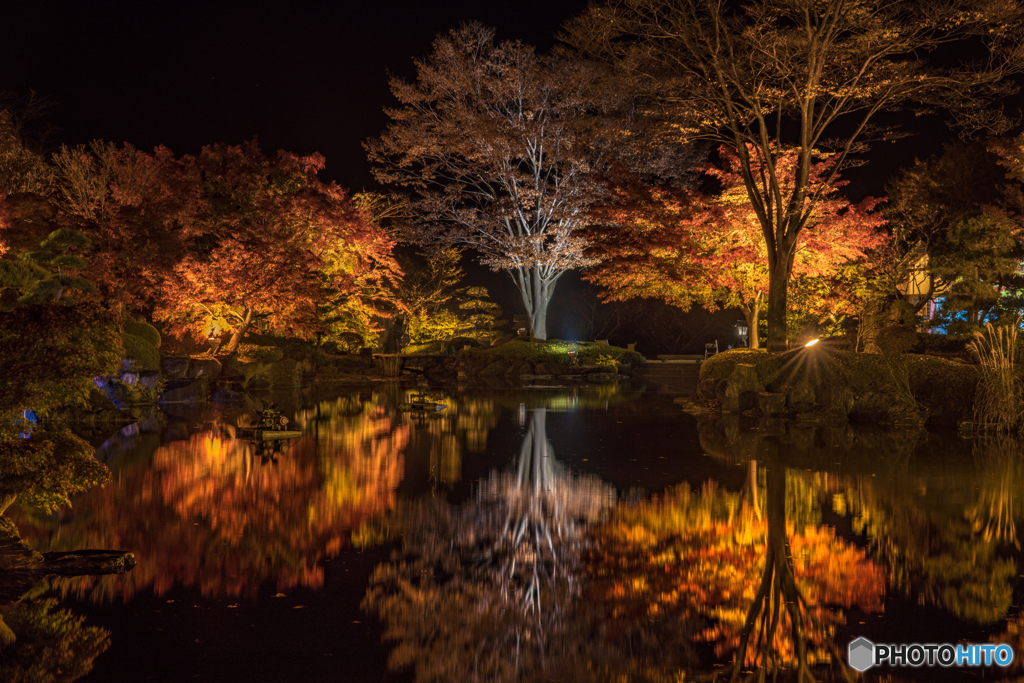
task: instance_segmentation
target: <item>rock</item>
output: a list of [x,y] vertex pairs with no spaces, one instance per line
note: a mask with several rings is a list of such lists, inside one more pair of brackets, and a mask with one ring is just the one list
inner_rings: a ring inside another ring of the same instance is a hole
[[171,379],[181,379],[188,376],[190,362],[191,358],[178,358],[164,357],[161,362],[161,367],[164,375]]
[[523,374],[518,376],[521,381],[553,380],[555,376],[548,374]]
[[855,404],[857,397],[853,390],[846,386],[829,386],[823,391],[819,401],[823,411],[844,416],[848,416]]
[[534,370],[537,374],[544,375],[561,376],[572,372],[569,366],[557,363],[537,363]]
[[716,380],[706,379],[700,381],[698,384],[694,394],[694,398],[699,401],[707,401],[716,398],[715,391]]
[[752,366],[737,364],[730,373],[722,402],[722,412],[742,412],[755,408],[757,404],[757,394],[765,389],[757,377],[756,369]]
[[105,396],[116,406],[120,409],[127,405],[128,399],[128,392],[127,387],[120,383],[111,381],[104,384],[102,390]]
[[491,363],[482,369],[479,374],[482,376],[497,376],[503,374],[506,369],[505,364],[499,361]]
[[177,382],[165,390],[158,399],[160,403],[198,403],[207,401],[209,396],[208,385],[205,379],[196,379],[185,383]]
[[156,371],[145,372],[139,373],[138,380],[138,386],[139,386],[145,389],[154,390],[158,387],[161,377],[160,373]]
[[288,387],[301,385],[304,368],[302,363],[293,359],[284,359],[270,364],[269,369],[269,378],[271,386],[278,387],[286,386]]
[[139,374],[135,372],[122,372],[119,379],[122,384],[129,386],[136,386],[138,382],[139,378]]
[[794,386],[790,395],[790,400],[795,403],[806,403],[813,404],[816,400],[816,395],[814,387],[809,380],[803,379]]
[[784,393],[760,392],[757,396],[758,409],[765,415],[777,415],[783,412],[786,406],[786,397]]
[[215,379],[222,373],[222,365],[218,360],[211,358],[209,359],[191,359],[186,376],[190,378],[198,378]]

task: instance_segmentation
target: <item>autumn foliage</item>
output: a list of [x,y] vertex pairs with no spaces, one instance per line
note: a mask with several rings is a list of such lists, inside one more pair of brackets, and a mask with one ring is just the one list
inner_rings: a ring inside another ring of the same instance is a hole
[[[761,227],[747,197],[738,156],[724,145],[719,150],[720,162],[703,167],[704,176],[718,185],[718,191],[706,193],[685,189],[653,186],[625,173],[612,178],[609,184],[613,197],[599,212],[602,228],[594,233],[595,251],[603,257],[603,263],[588,272],[587,279],[602,286],[607,300],[620,301],[638,297],[656,298],[686,310],[694,305],[742,308],[753,330],[768,294],[769,276]],[[821,282],[837,276],[841,267],[856,262],[889,239],[879,228],[885,223],[882,214],[874,211],[881,200],[868,197],[855,205],[840,194],[845,181],[829,179],[835,160],[826,156],[813,165],[809,188],[820,196],[800,239],[793,265],[794,292],[811,293],[808,309],[822,316],[851,312],[853,302],[839,298],[836,287],[821,287]],[[797,169],[797,153],[786,149],[775,162],[775,173],[788,188]]]
[[203,336],[220,331],[235,333],[225,350],[233,350],[250,325],[257,322],[283,333],[306,337],[323,330],[320,305],[332,299],[342,299],[365,322],[373,313],[374,301],[401,272],[391,257],[392,241],[337,185],[320,181],[317,176],[325,164],[321,155],[301,156],[282,151],[265,155],[254,140],[237,146],[218,144],[204,147],[199,154],[177,157],[164,146],[149,154],[129,146],[97,142],[88,147],[64,148],[56,157],[63,219],[90,237],[94,245],[87,276],[99,286],[103,300],[124,309],[149,313],[176,332]]

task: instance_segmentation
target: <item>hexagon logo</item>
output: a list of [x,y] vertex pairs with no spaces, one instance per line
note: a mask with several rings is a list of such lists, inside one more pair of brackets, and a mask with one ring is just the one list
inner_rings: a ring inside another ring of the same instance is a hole
[[848,663],[850,667],[859,672],[863,672],[873,666],[874,660],[874,644],[865,638],[859,637],[849,643],[848,650]]

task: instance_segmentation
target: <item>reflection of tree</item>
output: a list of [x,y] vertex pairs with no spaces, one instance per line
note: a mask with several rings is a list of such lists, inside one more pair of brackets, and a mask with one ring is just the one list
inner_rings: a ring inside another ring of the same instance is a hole
[[[614,628],[624,632],[644,630],[650,639],[670,645],[666,650],[687,646],[687,640],[712,642],[719,658],[735,653],[737,668],[755,667],[757,676],[795,663],[800,670],[831,658],[830,634],[846,620],[842,610],[856,606],[867,611],[881,610],[885,575],[856,548],[836,537],[831,528],[795,525],[787,521],[787,476],[779,465],[768,470],[763,522],[741,500],[743,495],[724,492],[709,486],[696,496],[686,485],[659,499],[619,508],[610,523],[599,529],[597,549],[587,567],[594,602],[604,606]],[[692,660],[686,667],[708,666]]]
[[582,523],[596,519],[612,503],[612,490],[595,478],[575,479],[556,463],[545,433],[546,408],[532,410],[530,424],[513,473],[493,474],[480,485],[477,499],[459,507],[432,501],[423,502],[399,517],[403,535],[403,549],[375,571],[364,605],[380,615],[387,625],[386,636],[397,643],[391,658],[392,667],[414,666],[419,681],[444,680],[495,681],[536,680],[542,671],[578,671],[579,661],[573,656],[594,645],[593,638],[582,637],[587,626],[566,613],[577,608],[580,587],[574,575],[583,540]]
[[84,619],[57,607],[57,600],[50,598],[26,598],[1,611],[2,618],[17,637],[14,642],[5,645],[0,653],[0,679],[8,683],[44,683],[52,681],[67,682],[77,680],[91,671],[95,658],[109,647],[109,632],[104,628],[85,626]]
[[[865,476],[833,477],[828,483],[828,490],[836,495],[836,505],[853,519],[853,531],[868,535],[873,555],[887,566],[893,588],[922,604],[936,605],[963,619],[983,624],[995,622],[1005,614],[1011,603],[1015,563],[1002,554],[996,538],[988,539],[969,517],[977,505],[956,500],[946,492],[937,492],[943,500],[938,503],[928,496],[925,481],[888,480]],[[964,476],[959,482],[960,486],[973,484]]]
[[981,439],[974,443],[973,450],[980,472],[978,502],[966,510],[965,515],[972,525],[972,530],[981,534],[985,541],[1012,545],[1019,549],[1020,545],[1016,530],[1016,493],[1024,481],[1020,464],[1024,455],[1024,449],[1017,439],[1003,437],[996,439]]
[[[48,542],[58,548],[92,545],[133,548],[140,562],[135,572],[122,583],[104,581],[96,585],[92,597],[102,599],[150,588],[159,596],[176,584],[199,587],[208,596],[251,594],[265,581],[272,580],[279,589],[300,585],[317,587],[324,580],[319,559],[336,553],[348,543],[350,532],[365,518],[380,514],[394,505],[395,489],[404,475],[403,452],[408,441],[409,427],[396,423],[382,408],[367,405],[352,415],[330,401],[320,407],[320,418],[305,416],[307,431],[273,464],[261,465],[252,443],[206,432],[159,447],[151,462],[129,465],[117,473],[116,483],[77,499],[73,513],[62,520],[59,529],[22,528],[37,547]],[[77,583],[75,590],[87,590],[90,584]]]
[[[411,416],[410,421],[413,427],[411,440],[414,446],[424,440],[429,451],[430,476],[432,481],[444,484],[454,484],[461,480],[464,449],[470,453],[481,453],[485,451],[488,433],[497,424],[498,406],[492,394],[463,394],[456,399],[438,396],[437,401],[448,406],[443,412],[428,417]],[[409,391],[403,400],[408,401],[415,392]]]

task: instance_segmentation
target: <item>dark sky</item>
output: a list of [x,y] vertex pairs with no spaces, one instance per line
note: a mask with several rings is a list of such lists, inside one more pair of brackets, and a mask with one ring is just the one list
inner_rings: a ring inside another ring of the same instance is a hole
[[327,159],[326,177],[354,190],[374,186],[360,142],[380,133],[386,121],[381,108],[391,104],[387,74],[413,75],[412,58],[427,56],[435,36],[471,19],[497,28],[499,39],[517,38],[546,49],[562,23],[585,9],[586,0],[536,0],[460,2],[412,2],[408,1],[239,3],[210,0],[204,3],[166,2],[150,0],[57,2],[14,0],[4,3],[0,27],[0,89],[21,94],[33,90],[57,103],[48,120],[58,128],[53,140],[76,145],[96,138],[129,143],[146,150],[163,143],[179,154],[197,152],[204,143],[237,143],[257,135],[266,151],[285,149],[299,153],[321,152]]
[[[197,153],[202,145],[217,142],[235,144],[256,136],[267,153],[282,149],[302,154],[320,152],[328,159],[324,177],[352,190],[376,189],[361,142],[380,133],[387,121],[381,108],[393,104],[388,87],[388,73],[411,78],[414,58],[427,56],[435,36],[471,19],[496,28],[500,39],[520,39],[547,50],[562,24],[585,9],[586,0],[491,0],[444,2],[412,2],[408,0],[372,0],[364,2],[283,2],[273,5],[212,0],[198,3],[151,0],[51,2],[44,0],[0,0],[0,90],[25,96],[31,89],[55,103],[46,122],[56,127],[51,143],[81,144],[96,139],[130,143],[146,151],[161,143],[178,154]],[[936,150],[949,133],[934,121],[908,127],[916,136],[898,145],[873,149],[872,164],[848,172],[851,197],[883,193],[885,181],[895,169]],[[560,281],[549,323],[552,334],[575,338],[582,323],[573,320],[576,309],[564,303],[582,287],[575,273]],[[522,307],[508,278],[493,276],[467,262],[472,278],[486,284],[510,317]]]

